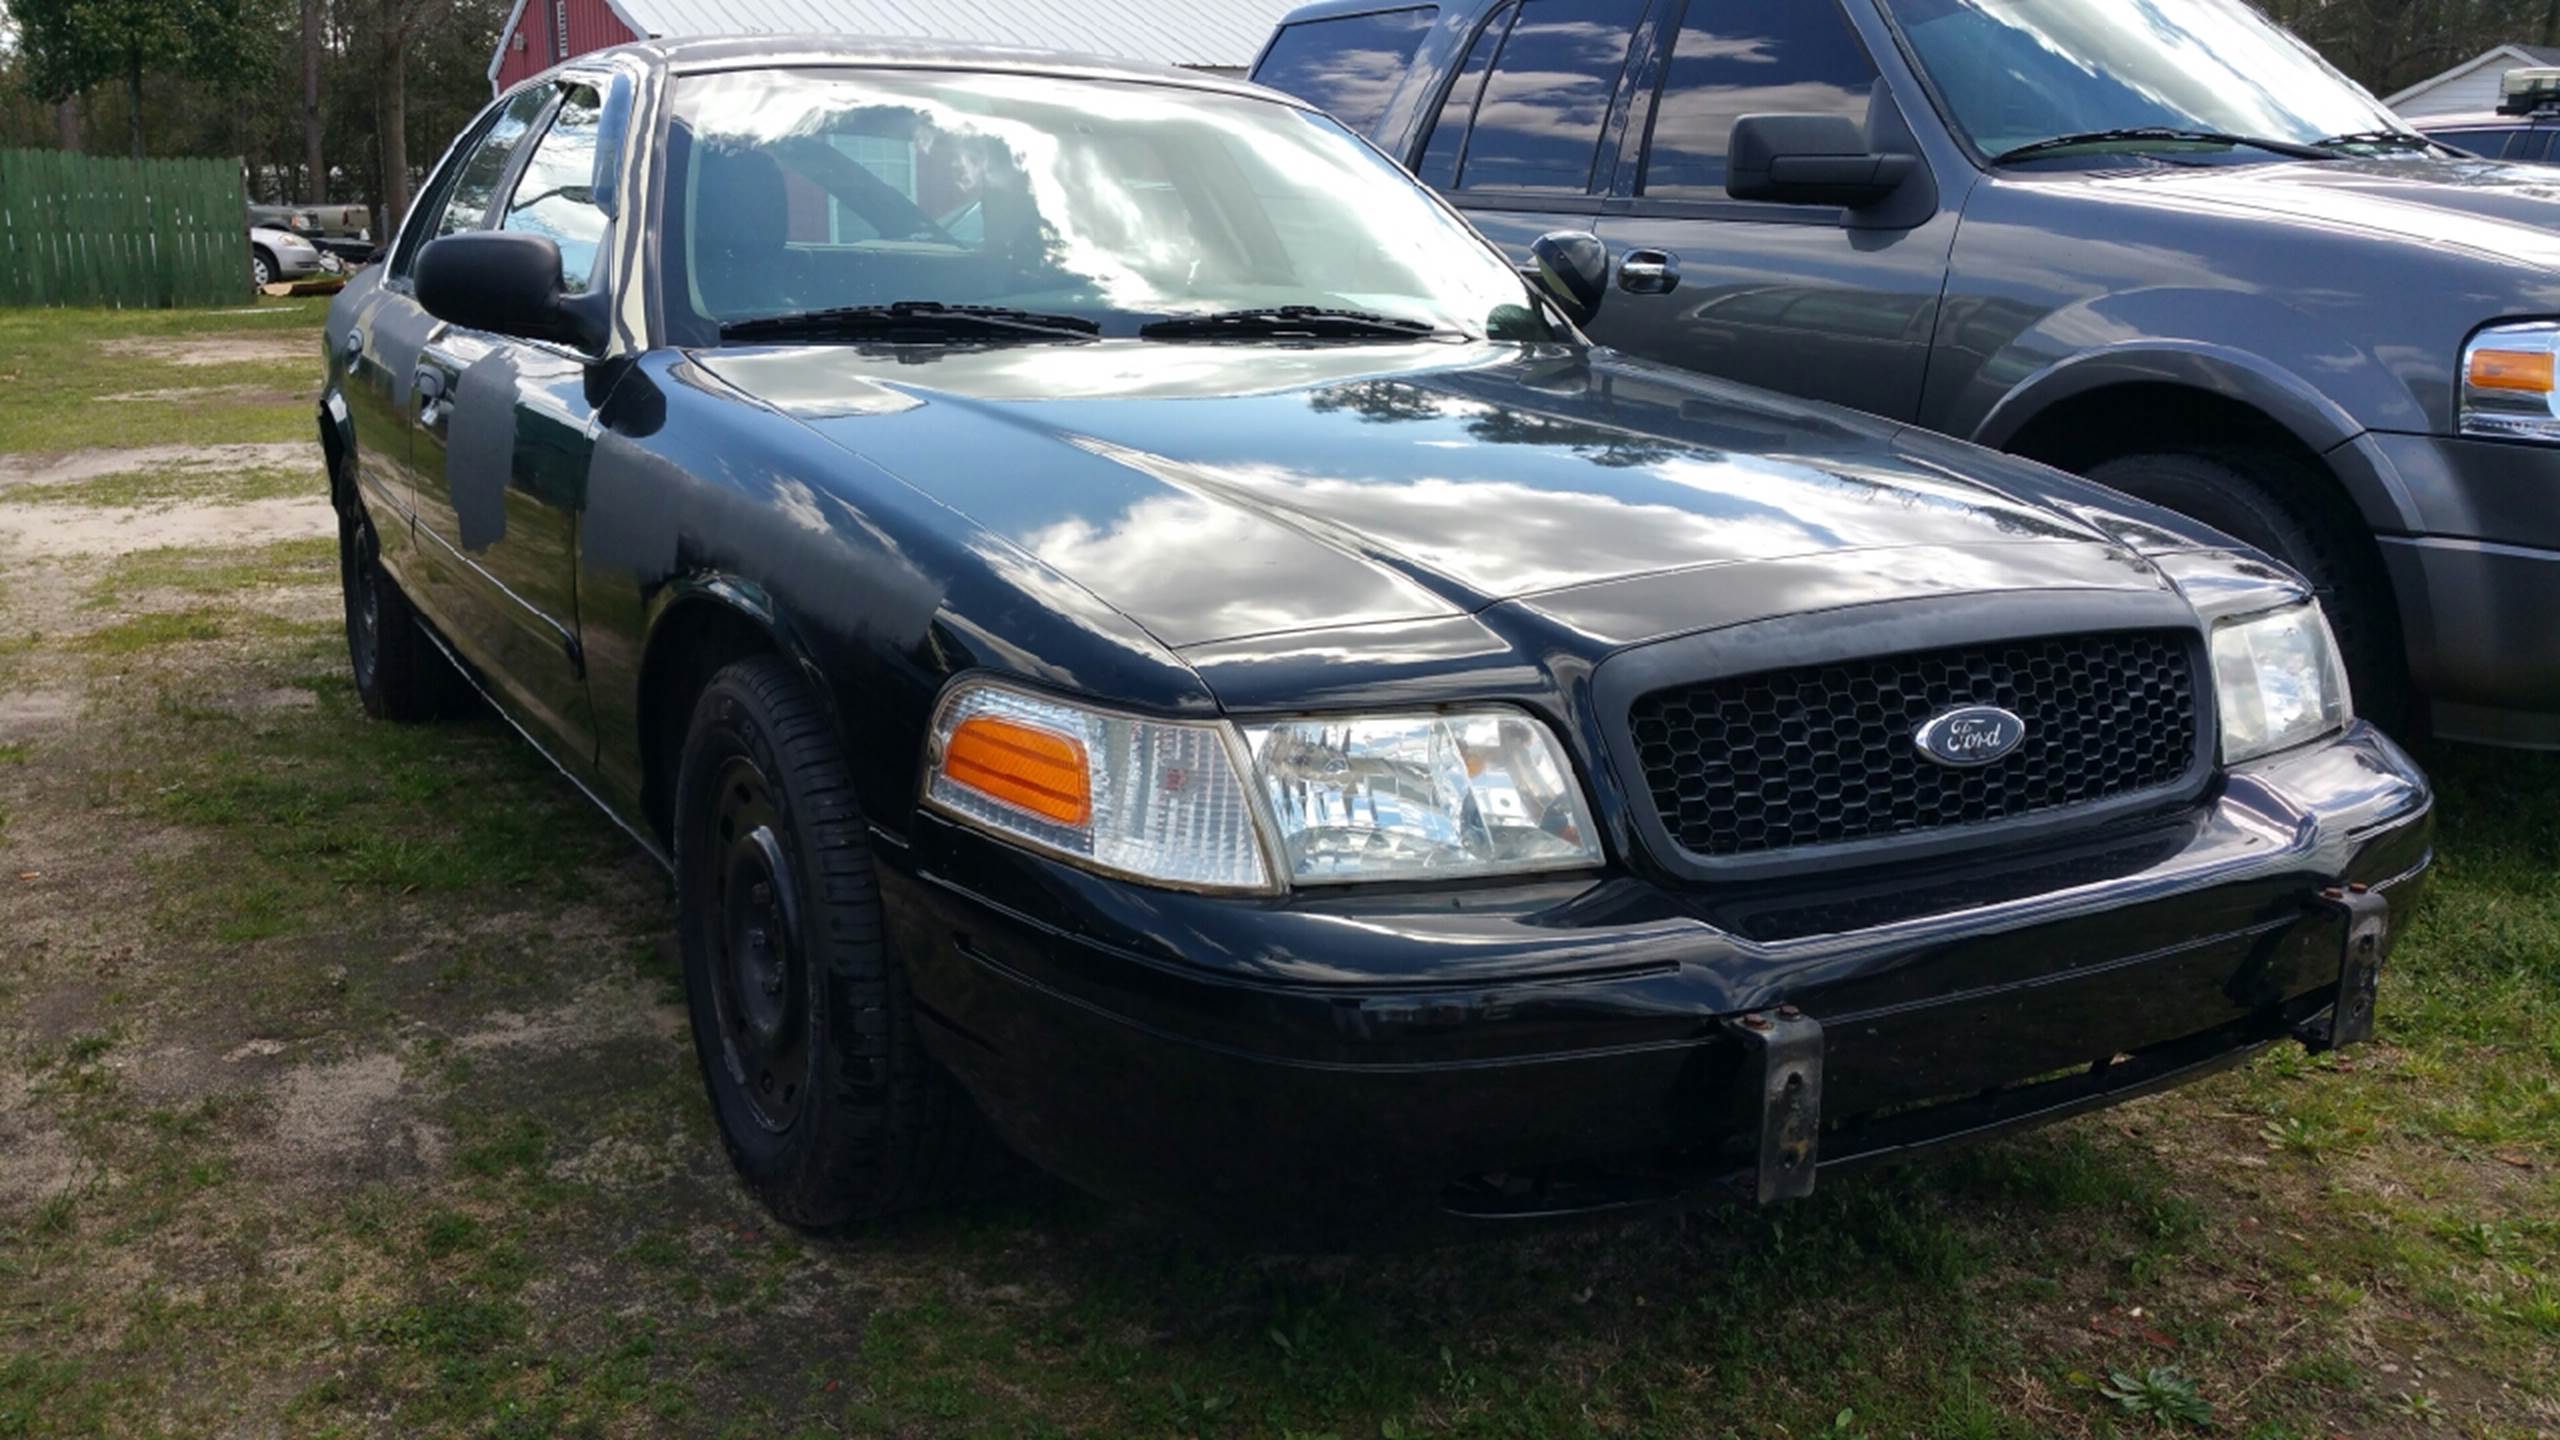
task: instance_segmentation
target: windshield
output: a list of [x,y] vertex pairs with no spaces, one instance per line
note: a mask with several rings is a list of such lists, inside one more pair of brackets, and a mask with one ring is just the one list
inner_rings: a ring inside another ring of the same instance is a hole
[[908,301],[991,307],[1095,321],[1105,336],[1126,336],[1166,318],[1306,305],[1423,322],[1417,329],[1510,339],[1551,338],[1518,272],[1402,172],[1328,119],[1281,103],[1170,86],[998,73],[812,69],[742,71],[682,77],[676,89],[663,224],[664,308],[678,344],[715,344],[723,322]]
[[2406,126],[2302,43],[2268,21],[2243,0],[1883,0],[1960,126],[1983,152],[1994,155],[2052,137],[2138,127],[2220,132],[2298,143]]

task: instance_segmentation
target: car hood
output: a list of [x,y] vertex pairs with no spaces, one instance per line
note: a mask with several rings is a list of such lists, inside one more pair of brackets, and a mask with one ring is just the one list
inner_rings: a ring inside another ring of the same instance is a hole
[[[1708,587],[1723,590],[1715,614],[1729,622],[1754,567],[1824,566],[1850,583],[1832,601],[1951,590],[2164,586],[2138,552],[2217,543],[2220,537],[2052,471],[1833,409],[1561,345],[1253,346],[1117,342],[982,348],[766,347],[698,352],[703,368],[940,501],[1008,544],[1004,564],[1030,558],[1117,608],[1172,648],[1318,628],[1474,614],[1511,599],[1572,625],[1583,594],[1622,631],[1675,629]],[[1645,616],[1627,619],[1628,583],[1642,577],[1689,577],[1646,589]],[[1801,583],[1767,603],[1802,609]]]
[[2099,171],[2054,183],[2082,185],[2120,202],[2270,216],[2322,228],[2419,242],[2501,264],[2560,269],[2560,169],[2476,159],[2404,157],[2200,166],[2161,165],[2132,171]]

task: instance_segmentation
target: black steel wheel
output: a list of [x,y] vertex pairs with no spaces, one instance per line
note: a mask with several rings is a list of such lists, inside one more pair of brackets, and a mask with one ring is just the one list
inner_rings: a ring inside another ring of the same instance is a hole
[[360,504],[350,501],[339,513],[341,577],[351,669],[358,697],[368,715],[408,724],[450,716],[469,704],[469,686],[423,630],[405,595],[381,566],[379,537]]
[[761,657],[732,664],[713,676],[693,710],[680,765],[673,824],[684,976],[696,1049],[725,1146],[744,1180],[777,1215],[796,1226],[827,1227],[894,1214],[944,1199],[982,1167],[986,1130],[957,1083],[922,1050],[904,972],[888,944],[866,828],[838,742],[800,674],[779,658]]

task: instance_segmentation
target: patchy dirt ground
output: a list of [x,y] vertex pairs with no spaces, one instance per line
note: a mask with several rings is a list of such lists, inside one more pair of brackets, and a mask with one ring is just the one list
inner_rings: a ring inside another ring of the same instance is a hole
[[[179,319],[0,320],[0,1435],[1932,1435],[2553,1435],[2560,1423],[2560,765],[2448,754],[2444,879],[2394,972],[2383,1045],[2332,1062],[2277,1055],[2239,1076],[1954,1159],[1829,1187],[1816,1203],[1384,1258],[1241,1254],[1017,1174],[974,1209],[884,1230],[820,1239],[776,1228],[732,1183],[703,1109],[668,955],[664,879],[494,720],[409,730],[366,723],[346,685],[330,518],[309,442],[262,415],[169,417],[238,366],[313,357],[314,307]],[[99,392],[189,391],[93,410],[88,442],[63,446],[79,396],[12,432],[12,378],[91,366]]]

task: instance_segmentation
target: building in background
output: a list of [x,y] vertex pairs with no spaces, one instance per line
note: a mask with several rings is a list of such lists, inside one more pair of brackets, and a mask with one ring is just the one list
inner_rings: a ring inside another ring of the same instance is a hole
[[917,38],[1071,51],[1176,65],[1237,76],[1247,72],[1277,22],[1296,0],[516,0],[488,69],[495,92],[573,56],[640,38],[799,33]]
[[2509,69],[2560,66],[2560,47],[2511,44],[2497,47],[2440,74],[2387,97],[2383,103],[2401,116],[2414,121],[2436,116],[2474,116],[2494,114],[2500,102],[2502,77]]

